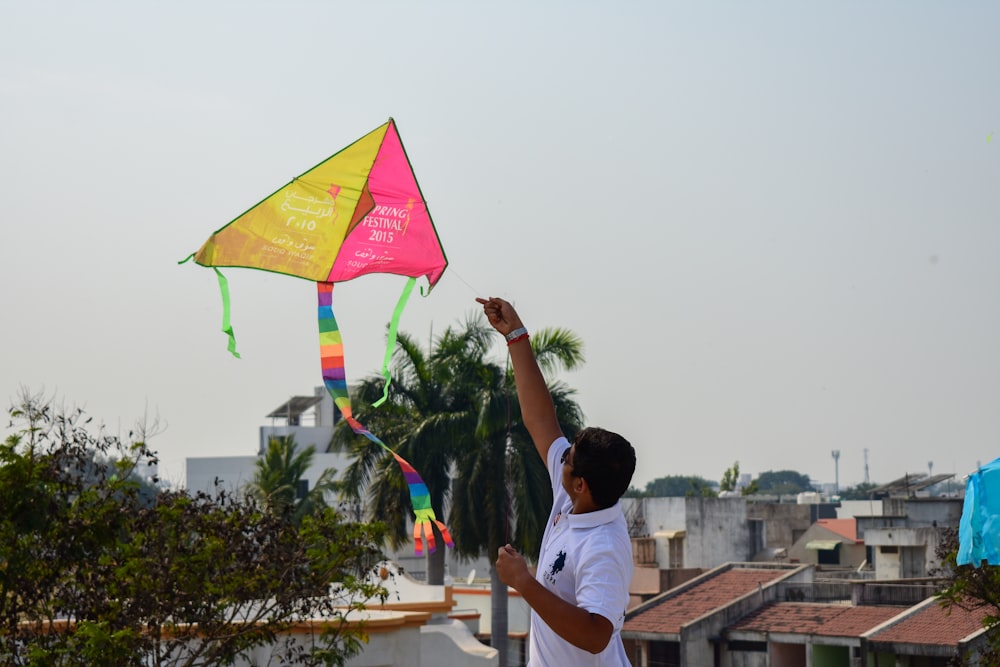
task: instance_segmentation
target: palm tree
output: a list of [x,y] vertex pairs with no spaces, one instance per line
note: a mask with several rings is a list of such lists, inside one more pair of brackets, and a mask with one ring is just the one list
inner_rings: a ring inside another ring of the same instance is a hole
[[[537,554],[552,500],[548,474],[521,420],[512,370],[486,359],[496,339],[493,329],[472,318],[459,329],[447,328],[426,354],[407,333],[399,333],[399,349],[394,353],[388,401],[376,410],[358,412],[382,395],[382,375],[368,376],[351,393],[359,421],[411,463],[425,480],[436,513],[440,518],[446,505],[451,504],[448,518],[459,557],[474,558],[485,552],[494,566],[498,548],[508,542],[530,557]],[[334,432],[333,447],[353,452],[354,459],[342,476],[341,487],[343,494],[367,501],[368,517],[388,522],[389,543],[397,549],[410,539],[408,489],[392,457],[342,424]],[[564,329],[542,329],[536,332],[531,342],[542,371],[550,375],[562,369],[571,370],[583,364],[582,340]],[[507,664],[507,590],[492,567],[492,632],[503,664]],[[574,391],[562,383],[551,382],[550,389],[563,432],[571,438],[582,425],[582,413],[573,398]],[[428,563],[428,583],[443,583],[443,548]]]
[[305,516],[327,506],[325,495],[336,490],[334,479],[337,470],[329,469],[324,471],[315,485],[303,494],[301,490],[306,472],[312,464],[316,449],[312,444],[299,452],[293,435],[270,437],[266,453],[255,462],[255,475],[245,490],[271,512],[286,516],[294,522],[299,522]]
[[[382,375],[366,377],[352,392],[352,402],[359,421],[417,469],[426,485],[435,513],[442,519],[451,489],[454,453],[467,441],[475,425],[472,397],[479,380],[479,363],[493,341],[493,330],[470,319],[461,329],[448,328],[431,345],[431,349],[425,353],[410,335],[400,331],[392,365],[388,401],[376,410],[364,410],[382,394]],[[338,486],[346,497],[365,501],[369,518],[387,522],[387,540],[397,550],[409,541],[410,498],[407,485],[393,457],[342,423],[335,430],[332,444],[335,449],[352,452],[354,460],[346,469]],[[427,582],[433,584],[443,584],[445,549],[427,554]],[[435,526],[435,541],[441,546],[442,539]]]
[[[473,441],[456,455],[456,483],[449,521],[456,536],[456,549],[460,556],[477,557],[485,551],[491,564],[491,634],[502,664],[507,664],[508,606],[507,587],[499,580],[495,566],[498,549],[508,542],[529,558],[537,554],[552,502],[548,472],[522,422],[512,371],[482,361],[490,381],[481,384],[475,397],[477,418]],[[569,331],[561,329],[543,329],[536,332],[531,342],[540,366],[547,376],[561,369],[571,370],[583,364],[582,341]],[[571,439],[582,426],[582,412],[573,398],[574,391],[562,383],[549,381],[549,388],[563,433]]]

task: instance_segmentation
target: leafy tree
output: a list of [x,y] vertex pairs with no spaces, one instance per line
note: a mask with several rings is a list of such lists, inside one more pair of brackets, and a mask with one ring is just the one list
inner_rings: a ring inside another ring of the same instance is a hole
[[[26,396],[9,412],[16,430],[0,446],[0,609],[0,664],[53,666],[100,665],[206,666],[231,663],[259,647],[274,645],[286,664],[337,665],[361,650],[362,635],[345,623],[345,611],[373,598],[384,599],[385,591],[364,579],[379,556],[380,529],[346,522],[329,507],[295,524],[241,497],[165,491],[144,499],[133,476],[138,463],[153,458],[141,431],[125,441],[88,430],[89,421],[80,411],[60,412],[38,397]],[[322,629],[310,642],[292,644],[284,631],[301,618],[317,619]]]
[[[982,626],[992,629],[987,633],[989,647],[979,655],[979,664],[988,665],[1000,664],[1000,567],[992,566],[985,563],[978,567],[971,565],[957,565],[957,558],[959,544],[957,531],[952,528],[945,528],[936,550],[936,554],[942,565],[939,572],[932,573],[946,577],[947,586],[938,595],[940,603],[947,609],[956,608],[968,611],[987,610]],[[960,659],[951,662],[957,665],[964,664]]]
[[[738,487],[740,472],[739,462],[735,461],[732,467],[724,471],[723,477],[720,483],[720,491],[735,491]],[[758,480],[752,480],[749,484],[740,489],[740,495],[743,496],[753,495],[759,493],[759,484]]]
[[713,482],[699,476],[670,475],[655,479],[647,483],[644,494],[647,497],[682,497],[711,495],[714,491]]
[[853,500],[866,500],[870,498],[874,490],[878,485],[874,483],[865,483],[863,482],[843,490],[839,494],[842,499]]
[[307,482],[305,475],[314,460],[315,447],[311,445],[299,451],[293,435],[270,437],[266,453],[255,462],[255,474],[253,479],[246,487],[246,491],[259,503],[270,511],[298,523],[307,515],[314,514],[327,506],[326,494],[336,492],[335,476],[337,471],[331,469],[325,470],[312,488],[302,493],[301,489]]
[[732,467],[725,470],[719,486],[720,491],[725,492],[735,491],[738,483],[740,474],[739,461],[735,461]]
[[815,490],[812,485],[808,476],[791,470],[784,470],[780,471],[769,471],[759,474],[757,481],[760,494],[773,495],[790,495]]

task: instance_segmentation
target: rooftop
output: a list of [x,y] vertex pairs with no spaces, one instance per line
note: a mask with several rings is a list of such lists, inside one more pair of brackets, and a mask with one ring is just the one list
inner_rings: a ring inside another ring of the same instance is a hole
[[894,606],[855,606],[836,604],[783,602],[767,605],[753,612],[728,628],[728,632],[786,633],[835,637],[857,637],[906,611],[908,607]]
[[935,599],[931,599],[900,621],[883,630],[868,636],[872,642],[887,642],[926,645],[940,645],[955,646],[964,639],[983,630],[983,620],[990,611],[984,607],[968,611],[957,609],[951,611],[944,608]]
[[789,574],[795,568],[760,568],[733,567],[701,579],[696,579],[692,584],[670,591],[648,601],[626,616],[623,631],[633,632],[679,633],[682,626],[734,601],[740,597]]
[[286,419],[290,422],[299,418],[302,414],[316,405],[322,400],[322,396],[315,395],[313,396],[294,396],[267,415],[267,418],[282,418]]
[[836,519],[820,519],[816,521],[816,524],[823,527],[853,543],[860,543],[857,537],[857,523],[855,517],[850,518]]

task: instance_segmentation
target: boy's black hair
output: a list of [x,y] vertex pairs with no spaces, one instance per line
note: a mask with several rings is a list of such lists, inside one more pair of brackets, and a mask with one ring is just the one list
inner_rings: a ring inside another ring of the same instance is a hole
[[572,473],[586,481],[595,504],[602,509],[613,506],[628,489],[636,466],[635,451],[629,442],[619,434],[596,427],[588,427],[579,432],[574,439],[574,446],[572,464]]

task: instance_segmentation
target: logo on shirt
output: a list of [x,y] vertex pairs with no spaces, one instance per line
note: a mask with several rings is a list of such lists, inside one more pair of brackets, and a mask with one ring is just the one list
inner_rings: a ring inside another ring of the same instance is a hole
[[566,555],[566,551],[560,551],[551,565],[548,571],[545,575],[546,580],[555,585],[555,575],[562,571],[565,565]]

